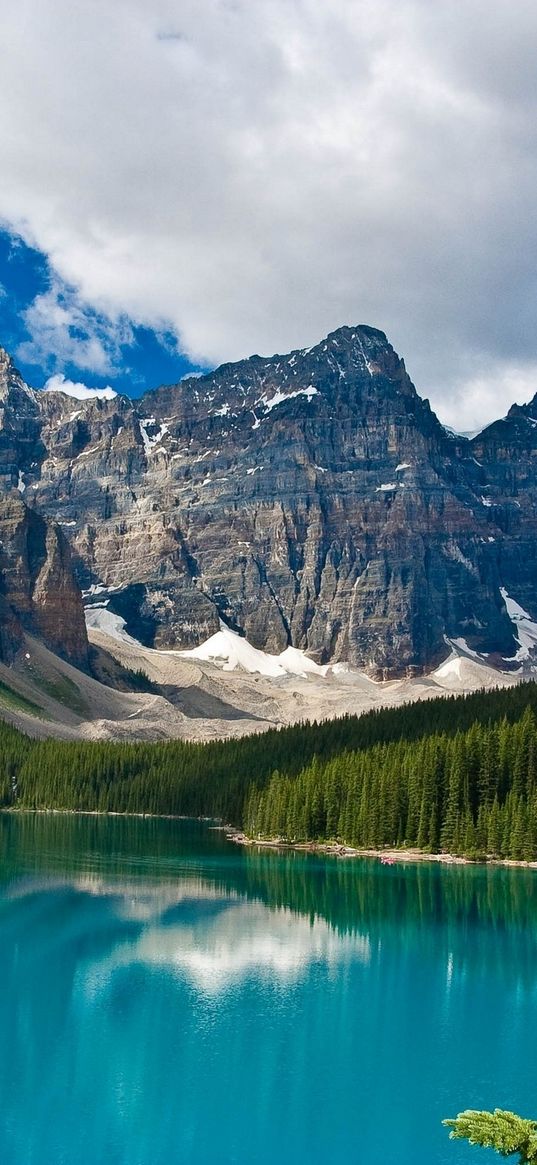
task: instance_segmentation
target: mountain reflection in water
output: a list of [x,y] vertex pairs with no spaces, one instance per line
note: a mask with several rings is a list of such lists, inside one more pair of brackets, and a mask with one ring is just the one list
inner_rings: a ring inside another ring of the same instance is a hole
[[467,1105],[500,1105],[531,1112],[537,1059],[537,918],[534,871],[429,864],[384,867],[378,862],[240,849],[202,822],[3,813],[0,817],[0,958],[2,967],[0,1084],[4,1116],[0,1133],[0,1159],[15,1165],[265,1165],[306,1160],[312,1165],[343,1155],[348,1162],[367,1162],[377,1155],[379,1126],[399,1165],[413,1165],[417,1155],[433,1163],[473,1161],[472,1151],[449,1145],[439,1120]]

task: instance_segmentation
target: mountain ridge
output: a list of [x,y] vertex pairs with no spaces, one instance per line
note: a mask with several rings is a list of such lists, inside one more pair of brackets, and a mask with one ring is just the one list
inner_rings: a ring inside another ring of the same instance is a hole
[[221,622],[245,634],[255,647],[277,654],[291,646],[305,651],[319,663],[344,661],[379,678],[426,673],[446,655],[446,639],[464,638],[470,649],[503,666],[524,665],[515,620],[510,616],[501,590],[536,616],[537,430],[526,406],[517,406],[471,440],[446,432],[425,398],[418,394],[402,361],[381,331],[364,325],[341,327],[312,347],[273,357],[254,356],[149,392],[137,400],[119,395],[112,400],[75,400],[63,393],[27,389],[13,365],[0,357],[0,478],[6,491],[23,487],[23,500],[59,526],[69,543],[80,586],[126,620],[128,630],[148,646],[193,648],[217,633]]

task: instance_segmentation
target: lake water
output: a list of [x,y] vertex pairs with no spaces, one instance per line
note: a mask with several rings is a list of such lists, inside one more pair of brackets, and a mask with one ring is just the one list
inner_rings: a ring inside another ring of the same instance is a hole
[[386,1165],[465,1165],[498,1158],[449,1140],[439,1121],[466,1107],[508,1107],[537,1118],[537,880],[531,871],[421,865],[382,867],[380,863],[242,850],[202,824],[154,820],[0,814],[1,887],[0,892],[0,1162],[4,1165],[323,1165],[340,1161]]

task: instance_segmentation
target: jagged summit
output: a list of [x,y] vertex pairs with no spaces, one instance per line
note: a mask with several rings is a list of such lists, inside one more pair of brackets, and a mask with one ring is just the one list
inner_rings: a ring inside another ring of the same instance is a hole
[[344,661],[380,676],[426,671],[447,655],[447,641],[465,641],[465,649],[518,665],[526,659],[520,621],[513,616],[517,603],[530,619],[537,614],[537,426],[524,413],[522,439],[511,423],[490,428],[470,442],[447,433],[414,387],[403,362],[380,330],[363,326],[339,328],[316,345],[281,356],[253,357],[154,391],[135,401],[121,395],[110,400],[76,401],[61,393],[22,392],[12,375],[0,419],[0,475],[6,489],[18,488],[28,506],[60,525],[71,545],[79,585],[127,622],[127,631],[150,646],[192,648],[217,633],[221,622],[245,634],[254,647],[278,654],[292,645],[320,663]]
[[330,333],[312,346],[301,349],[295,349],[288,353],[269,356],[252,355],[248,358],[233,362],[227,362],[200,376],[185,377],[174,386],[161,386],[145,394],[146,399],[172,388],[186,392],[196,385],[200,391],[204,384],[210,384],[217,380],[233,385],[244,380],[249,384],[268,378],[276,370],[280,370],[287,365],[293,370],[292,375],[295,379],[304,367],[324,369],[327,364],[338,368],[337,357],[344,362],[348,369],[361,370],[374,374],[382,371],[382,365],[375,367],[381,353],[384,364],[388,365],[387,354],[391,354],[394,373],[403,363],[392,348],[383,332],[367,325],[349,326],[345,325]]
[[20,372],[16,367],[12,358],[9,353],[4,347],[0,346],[0,398],[5,396],[10,391],[16,391],[25,393],[25,395],[31,396],[31,392],[26,385]]
[[20,375],[14,368],[12,357],[7,350],[0,344],[0,374],[4,374],[8,370],[13,370],[17,376]]
[[267,357],[253,356],[248,359],[223,365],[201,377],[188,378],[178,383],[146,393],[137,406],[143,415],[166,427],[166,441],[171,440],[171,421],[184,427],[213,419],[213,427],[220,425],[224,431],[262,427],[269,413],[275,418],[303,415],[321,425],[342,412],[358,408],[365,421],[381,404],[388,413],[403,410],[409,418],[409,423],[436,430],[436,439],[441,443],[446,436],[426,401],[419,397],[406,371],[405,365],[381,331],[362,325],[358,327],[345,326],[335,331],[315,345],[286,354]]

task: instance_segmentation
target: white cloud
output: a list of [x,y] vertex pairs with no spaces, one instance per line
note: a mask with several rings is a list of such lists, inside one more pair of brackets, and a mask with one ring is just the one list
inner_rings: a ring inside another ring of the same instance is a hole
[[[537,29],[537,7],[528,0],[466,0],[463,17],[451,0],[205,0],[170,0],[43,4],[36,0],[4,0],[0,114],[2,157],[1,216],[49,255],[57,272],[102,319],[125,317],[159,327],[171,321],[188,355],[204,364],[307,345],[341,323],[366,322],[382,327],[405,357],[418,387],[436,405],[490,372],[489,398],[502,413],[512,395],[501,370],[535,361],[534,194],[536,184],[534,46]],[[35,352],[56,341],[98,372],[110,367],[111,352],[99,330],[81,339],[46,297],[31,309]]]
[[80,382],[74,382],[68,379],[62,374],[56,374],[47,380],[44,386],[44,391],[58,391],[64,394],[79,400],[96,399],[112,400],[118,395],[109,385],[103,389],[91,388]]
[[112,371],[117,365],[120,355],[120,346],[132,340],[132,327],[122,315],[113,319],[98,312],[88,304],[83,302],[74,289],[55,276],[49,289],[36,297],[22,315],[30,338],[18,346],[17,356],[31,363],[40,364],[46,369],[67,363],[102,374]]
[[537,361],[520,365],[500,362],[495,365],[483,360],[482,371],[474,374],[470,373],[450,390],[440,401],[438,409],[441,420],[458,432],[470,432],[483,427],[499,417],[513,403],[523,404],[528,402],[537,394]]

